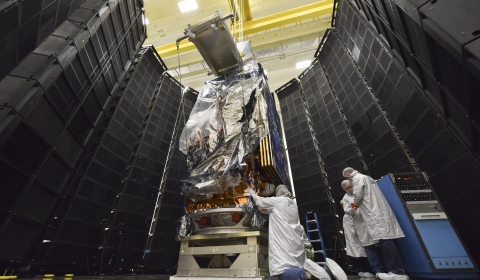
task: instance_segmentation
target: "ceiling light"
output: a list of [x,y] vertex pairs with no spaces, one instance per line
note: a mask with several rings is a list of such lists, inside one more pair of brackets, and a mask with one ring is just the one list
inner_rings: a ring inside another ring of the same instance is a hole
[[177,3],[179,7],[181,12],[183,13],[194,10],[198,8],[198,6],[195,0],[185,0]]
[[305,61],[297,62],[296,65],[296,69],[302,69],[307,67],[311,64],[311,60],[307,60]]

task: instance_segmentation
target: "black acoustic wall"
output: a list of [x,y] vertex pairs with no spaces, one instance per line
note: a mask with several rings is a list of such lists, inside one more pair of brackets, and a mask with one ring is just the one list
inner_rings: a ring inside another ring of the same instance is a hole
[[[9,268],[22,266],[26,272],[36,272],[47,263],[54,269],[61,263],[70,267],[76,267],[80,251],[86,251],[82,246],[56,250],[52,243],[67,211],[74,200],[76,190],[72,181],[78,177],[78,169],[99,131],[103,130],[103,119],[133,56],[137,52],[145,37],[144,26],[136,19],[141,17],[141,6],[132,6],[136,18],[128,20],[127,36],[117,37],[115,42],[106,40],[117,32],[104,27],[120,9],[117,1],[98,1],[89,1],[80,8],[80,0],[67,3],[70,8],[75,7],[67,21],[55,23],[56,30],[53,34],[44,38],[35,50],[22,60],[14,70],[0,82],[1,100],[0,113],[1,138],[0,149],[0,161],[4,170],[9,171],[8,176],[2,176],[2,207],[0,211],[2,219],[0,231],[0,263],[2,267]],[[83,227],[76,221],[72,221],[72,239],[78,238],[78,244],[91,237],[90,226]],[[26,4],[51,2],[63,6],[67,1],[22,1],[14,4],[26,14]],[[89,215],[98,210],[90,206],[88,211],[77,215]],[[78,17],[79,10],[84,13],[81,24]],[[87,26],[92,21],[98,26]],[[102,64],[98,58],[100,54],[103,58]],[[128,43],[131,47],[130,51],[125,47]]]
[[[386,44],[397,61],[429,99],[433,108],[447,123],[458,139],[479,161],[480,157],[479,125],[479,118],[474,104],[479,101],[476,87],[480,80],[480,50],[474,47],[479,44],[480,36],[479,24],[480,20],[475,14],[480,11],[480,3],[473,1],[459,1],[455,2],[445,1],[382,0],[377,3],[371,3],[367,1],[344,1],[347,5],[344,9],[345,19],[343,24],[339,16],[338,27],[349,25],[342,32],[349,32],[350,36],[344,37],[347,45],[352,51],[359,48],[362,43],[361,38],[365,33],[367,23],[370,22],[369,28],[374,30],[378,37],[382,38],[382,43]],[[378,6],[389,7],[390,13],[385,20],[379,12]]]
[[181,87],[179,83],[169,75],[165,75],[162,82],[157,100],[153,109],[154,118],[148,125],[147,130],[150,135],[148,142],[144,144],[143,153],[149,155],[144,159],[161,165],[163,169],[159,172],[162,176],[161,181],[156,187],[157,191],[154,200],[158,208],[154,211],[155,221],[150,224],[150,237],[148,238],[144,263],[147,272],[162,273],[168,272],[174,274],[179,252],[180,242],[175,241],[176,227],[176,221],[185,214],[184,206],[184,198],[180,193],[181,180],[187,176],[186,156],[179,149],[179,137],[196,101],[198,93],[192,89]]
[[[106,131],[112,137],[105,136],[98,149],[97,156],[92,160],[100,165],[121,173],[120,181],[110,184],[105,184],[115,191],[115,196],[111,205],[107,223],[105,227],[109,228],[101,243],[102,250],[96,251],[97,265],[101,265],[101,273],[116,273],[124,271],[138,270],[142,262],[147,235],[154,207],[155,200],[163,169],[161,156],[155,164],[151,162],[146,163],[146,157],[150,154],[144,152],[144,146],[150,139],[147,130],[150,123],[156,118],[152,113],[154,105],[157,101],[160,90],[161,75],[165,73],[165,68],[152,46],[139,51],[129,71],[132,75],[122,88],[117,98],[121,98],[118,102],[118,106],[110,121],[110,125]],[[98,185],[92,190],[89,182],[84,194],[79,191],[80,196],[92,198],[93,193],[97,193]],[[111,144],[118,145],[117,149],[125,151],[120,158],[117,150],[110,148]],[[90,181],[102,181],[97,177],[88,175]],[[122,144],[113,142],[111,137],[119,140]],[[92,164],[90,168],[96,168]],[[102,176],[107,175],[103,171]]]
[[[397,1],[397,10],[407,34],[408,44],[404,44],[392,25],[379,21],[374,9],[363,1],[339,1],[336,26],[343,41],[381,103],[390,117],[400,136],[405,142],[422,171],[427,172],[432,184],[472,255],[478,260],[480,243],[476,237],[480,231],[480,227],[470,224],[465,213],[480,213],[480,207],[470,201],[480,193],[480,186],[476,179],[480,174],[476,145],[480,142],[469,136],[470,132],[476,133],[476,124],[466,117],[467,107],[461,105],[459,94],[466,91],[459,90],[477,84],[478,68],[472,65],[477,63],[478,49],[471,49],[479,40],[474,38],[464,47],[467,58],[464,65],[451,57],[456,55],[450,48],[442,59],[435,55],[444,47],[437,40],[433,40],[429,30],[425,28],[417,9],[427,1],[415,1]],[[445,71],[457,71],[444,83],[438,73]],[[429,25],[440,24],[434,15],[429,15]],[[436,10],[435,4],[428,4],[429,9]],[[452,8],[464,7],[464,3],[459,2],[457,6]],[[465,79],[456,78],[459,72]],[[453,65],[442,65],[451,61]],[[477,94],[473,94],[469,98],[476,98]],[[451,40],[445,36],[446,41]],[[467,18],[469,13],[464,13]]]
[[[360,150],[342,108],[342,106],[336,93],[332,91],[331,86],[325,74],[321,63],[316,59],[299,77],[303,88],[306,101],[311,117],[315,134],[317,140],[324,159],[329,185],[331,186],[333,196],[337,202],[341,200],[346,193],[341,187],[341,182],[345,179],[342,174],[343,169],[348,166],[353,168],[365,174],[368,174],[368,170]],[[337,211],[341,214],[343,211],[340,204],[336,202]],[[344,96],[345,92],[341,92],[340,95]],[[345,98],[343,102],[349,102]]]
[[318,56],[320,63],[324,65],[326,78],[332,86],[332,90],[337,94],[348,122],[372,177],[379,178],[389,172],[413,171],[416,165],[394,127],[390,122],[389,116],[384,113],[382,104],[377,100],[376,96],[364,79],[364,75],[356,65],[336,31],[328,32],[325,43]]
[[[75,262],[74,268],[94,274],[103,271],[112,271],[117,264],[120,268],[122,263],[116,263],[117,259],[113,257],[119,245],[117,238],[120,230],[117,221],[122,221],[131,228],[131,220],[126,220],[124,211],[125,204],[119,202],[130,200],[125,196],[122,180],[139,133],[148,107],[153,95],[156,82],[165,69],[153,52],[152,48],[146,48],[134,57],[126,76],[99,126],[93,143],[78,169],[77,174],[69,190],[68,200],[64,200],[61,206],[57,230],[49,232],[51,240],[51,245],[42,251],[44,262],[61,266],[72,267],[71,261]],[[131,246],[128,235],[123,244]],[[136,203],[135,207],[144,208],[148,206]],[[136,255],[132,254],[127,260],[131,261]],[[130,268],[134,265],[129,262]]]
[[[130,21],[136,19],[137,11],[143,7],[140,0],[41,0],[25,0],[21,1],[3,0],[0,5],[0,59],[2,63],[0,66],[0,79],[2,79],[31,52],[37,47],[68,18],[74,14],[80,7],[101,13],[104,17],[110,11],[100,9],[107,4],[111,8],[119,5],[122,7],[116,12],[116,15],[107,20],[102,19],[101,28],[105,30],[110,29],[106,31],[105,43],[109,46],[109,41],[108,34],[122,38],[126,32],[125,30],[112,32],[113,26],[129,29]],[[141,18],[137,23],[142,24]],[[117,25],[116,19],[121,23]],[[89,29],[95,25],[89,25]],[[83,24],[87,24],[86,20]],[[144,31],[137,31],[140,33]]]
[[0,67],[0,79],[4,78],[21,61],[32,51],[44,41],[53,31],[56,28],[88,0],[50,0],[46,1],[32,0],[26,0],[24,1],[2,1],[0,5],[0,59],[2,63]]
[[286,140],[288,155],[293,179],[293,183],[301,221],[305,221],[305,216],[308,211],[315,211],[318,217],[327,252],[331,258],[335,257],[340,264],[345,265],[345,257],[344,253],[341,249],[344,242],[339,231],[341,230],[341,224],[332,195],[331,185],[329,185],[322,154],[319,143],[315,137],[314,122],[311,114],[306,105],[305,97],[300,83],[294,79],[280,88],[276,92],[281,108],[281,114]]

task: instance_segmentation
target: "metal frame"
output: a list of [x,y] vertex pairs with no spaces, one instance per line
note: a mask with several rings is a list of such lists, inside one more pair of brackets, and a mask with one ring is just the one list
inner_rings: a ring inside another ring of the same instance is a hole
[[[193,226],[194,226],[193,230],[193,234],[218,234],[233,233],[244,232],[249,231],[250,227],[243,226],[244,223],[250,221],[252,218],[252,216],[248,214],[241,208],[220,208],[216,209],[211,209],[200,211],[190,214],[190,217],[192,221]],[[227,214],[229,213],[233,214],[236,213],[246,213],[243,217],[235,226],[207,227],[203,227],[199,224],[195,218],[202,216],[209,216],[219,214]]]
[[[181,242],[177,272],[176,276],[169,279],[184,279],[182,277],[196,277],[196,279],[203,279],[198,277],[229,277],[249,279],[259,279],[269,276],[268,256],[268,234],[260,231],[250,231],[239,233],[213,234],[189,236],[185,237]],[[207,268],[201,268],[194,257],[211,259]],[[226,255],[237,255],[236,259],[232,262]]]

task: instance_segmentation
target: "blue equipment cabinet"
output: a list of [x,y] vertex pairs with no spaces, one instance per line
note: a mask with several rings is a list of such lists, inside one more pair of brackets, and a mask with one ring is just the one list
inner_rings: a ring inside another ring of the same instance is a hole
[[382,192],[392,209],[406,237],[396,239],[397,245],[401,254],[407,272],[411,277],[420,278],[479,278],[477,267],[462,243],[431,186],[425,173],[419,172],[415,173],[390,173],[380,180],[378,184]]

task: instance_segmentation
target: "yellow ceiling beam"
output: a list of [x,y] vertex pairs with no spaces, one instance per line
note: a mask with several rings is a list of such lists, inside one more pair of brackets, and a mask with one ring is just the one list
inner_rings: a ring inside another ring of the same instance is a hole
[[[253,19],[250,7],[249,0],[228,0],[230,8],[230,11],[236,14],[236,20],[239,20],[238,14],[241,14],[242,16],[243,21],[249,21]],[[235,13],[236,10],[238,12]]]
[[[290,24],[318,17],[322,17],[331,14],[333,10],[333,0],[325,0],[292,9],[264,17],[247,21],[243,23],[243,35],[245,36],[280,27]],[[176,42],[168,44],[162,46],[156,47],[157,52],[163,57],[166,57],[177,54]],[[194,44],[185,40],[180,43],[179,48],[180,52],[190,51],[195,49]],[[238,27],[236,31],[238,34]]]
[[318,17],[322,17],[331,14],[333,10],[333,0],[324,0],[282,12],[243,23],[243,34],[246,35],[254,34],[260,32],[280,27],[294,23]]

